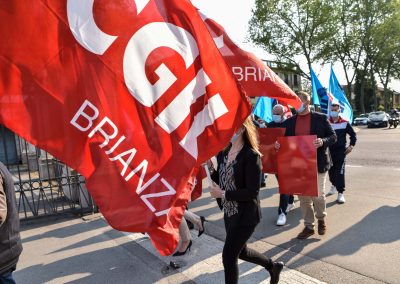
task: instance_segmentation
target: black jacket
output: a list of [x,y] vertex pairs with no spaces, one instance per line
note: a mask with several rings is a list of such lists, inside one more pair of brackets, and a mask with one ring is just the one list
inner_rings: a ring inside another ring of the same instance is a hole
[[351,146],[355,146],[357,139],[356,133],[352,127],[349,122],[341,118],[339,118],[339,120],[335,123],[331,118],[330,122],[337,136],[337,142],[331,146],[329,147],[333,158],[336,158],[333,156],[338,156],[342,158],[346,157],[345,156],[344,152],[345,152],[347,145],[347,138],[346,140],[347,133],[350,137],[350,144]]
[[[224,194],[227,201],[238,201],[238,207],[239,221],[241,225],[255,225],[259,223],[261,218],[261,213],[259,196],[261,168],[261,160],[259,154],[254,151],[246,142],[241,151],[237,154],[236,161],[238,161],[234,165],[234,174],[236,189],[235,191],[228,191]],[[219,167],[223,162],[224,158],[228,153],[228,148],[227,150],[220,152],[217,157],[218,164],[218,168],[212,175],[213,181],[219,184]],[[218,204],[222,210],[221,199],[217,199]]]
[[5,194],[6,199],[6,203],[1,203],[0,206],[2,207],[6,204],[6,208],[1,208],[2,209],[6,209],[6,217],[3,224],[0,227],[0,274],[7,272],[17,264],[20,255],[22,251],[22,246],[19,231],[19,218],[15,198],[14,183],[11,175],[5,166],[0,161],[0,172],[1,176],[0,183],[0,194]]
[[[329,150],[329,146],[333,145],[337,139],[335,132],[330,124],[326,115],[321,113],[311,111],[311,120],[310,135],[315,135],[323,140],[323,146],[317,149],[317,156],[318,172],[321,173],[328,171],[332,165],[332,161]],[[285,136],[297,136],[295,135],[297,116],[297,114],[283,122],[286,129]]]
[[285,128],[284,122],[277,123],[273,121],[267,124],[267,128]]

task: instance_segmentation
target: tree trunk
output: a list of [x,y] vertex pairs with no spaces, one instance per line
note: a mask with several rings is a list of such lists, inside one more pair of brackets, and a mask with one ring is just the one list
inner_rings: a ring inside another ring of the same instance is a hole
[[388,112],[388,100],[387,89],[387,85],[384,85],[383,98],[384,96],[384,108],[385,112]]
[[389,82],[392,66],[392,60],[389,60],[386,72],[386,76],[384,84],[383,83],[384,89],[384,106],[386,113],[389,109],[388,102],[388,89],[387,87]]
[[364,72],[362,72],[362,76],[360,84],[360,107],[361,113],[366,113],[365,108],[365,93],[364,95],[365,89],[365,77]]
[[374,102],[374,110],[377,111],[378,109],[377,94],[375,86],[376,84],[375,85],[374,71],[373,73],[372,63],[371,65],[370,74],[371,86],[373,94]]
[[[344,60],[344,58],[341,58],[340,60],[342,64],[343,69],[344,71],[347,84],[347,93],[348,99],[351,105],[354,107],[354,103],[352,99],[352,81],[349,80],[349,76],[347,72],[346,66]],[[355,70],[354,72],[356,72]],[[354,80],[354,77],[353,78]]]

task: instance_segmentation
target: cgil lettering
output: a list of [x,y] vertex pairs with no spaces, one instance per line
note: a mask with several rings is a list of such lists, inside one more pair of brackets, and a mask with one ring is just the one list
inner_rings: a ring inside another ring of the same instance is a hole
[[270,80],[270,81],[274,82],[277,76],[267,69],[263,69],[250,66],[243,67],[237,66],[233,66],[232,68],[232,72],[236,77],[239,81],[249,81],[249,80],[257,82]]
[[[107,146],[109,149],[103,152],[109,157],[110,162],[119,162],[122,166],[121,175],[127,183],[136,174],[139,180],[136,188],[136,192],[144,203],[157,217],[168,214],[169,209],[157,210],[149,200],[174,195],[177,191],[158,173],[154,174],[147,182],[143,184],[144,180],[145,180],[148,167],[148,161],[145,159],[140,162],[134,169],[129,172],[128,169],[133,168],[132,164],[134,160],[137,150],[135,147],[121,153],[118,153],[119,146],[125,141],[126,137],[123,134],[118,137],[119,133],[119,129],[111,119],[106,116],[99,122],[95,124],[100,115],[98,108],[86,99],[70,122],[77,129],[82,132],[87,132],[88,138],[93,138],[96,133],[98,135],[104,140],[102,144],[98,146],[102,149]],[[144,194],[145,190],[158,179],[160,179],[161,184],[165,187],[166,191]],[[113,143],[115,139],[117,141]]]

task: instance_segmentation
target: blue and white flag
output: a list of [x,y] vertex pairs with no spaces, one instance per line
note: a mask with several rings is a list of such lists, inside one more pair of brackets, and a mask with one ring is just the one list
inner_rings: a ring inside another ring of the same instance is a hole
[[273,120],[272,109],[275,104],[276,104],[276,100],[268,97],[259,97],[257,101],[253,110],[253,113],[257,116],[261,118],[268,123],[269,123]]
[[319,105],[321,109],[321,112],[326,114],[328,113],[329,105],[329,99],[326,88],[323,87],[313,70],[312,71],[312,67],[310,70],[312,87],[312,101],[313,105]]
[[[340,116],[351,123],[353,120],[353,113],[351,105],[348,100],[345,93],[336,77],[332,67],[331,66],[331,71],[329,83],[329,87],[328,91],[330,95],[332,95],[333,99],[333,103],[334,101],[340,105],[340,109],[341,111]],[[330,107],[329,110],[330,112]]]

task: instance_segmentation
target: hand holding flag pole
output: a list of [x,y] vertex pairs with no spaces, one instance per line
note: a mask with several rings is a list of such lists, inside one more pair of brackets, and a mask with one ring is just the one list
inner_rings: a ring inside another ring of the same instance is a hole
[[203,163],[202,166],[204,167],[207,177],[207,182],[209,187],[212,187],[213,186],[213,182],[211,176],[207,163]]

